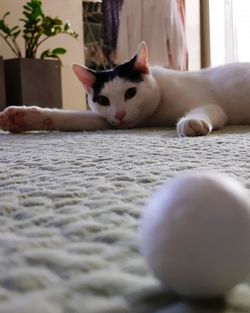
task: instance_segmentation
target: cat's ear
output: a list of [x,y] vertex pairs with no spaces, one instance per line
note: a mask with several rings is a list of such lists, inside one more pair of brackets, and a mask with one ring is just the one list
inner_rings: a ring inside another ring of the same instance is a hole
[[136,55],[136,60],[134,66],[134,67],[142,73],[145,74],[149,74],[150,72],[150,68],[148,60],[148,54],[147,47],[145,42],[142,42],[139,46]]
[[94,84],[96,80],[95,72],[89,69],[88,68],[78,64],[74,64],[73,63],[72,68],[77,77],[83,85],[87,92],[91,92],[90,91]]

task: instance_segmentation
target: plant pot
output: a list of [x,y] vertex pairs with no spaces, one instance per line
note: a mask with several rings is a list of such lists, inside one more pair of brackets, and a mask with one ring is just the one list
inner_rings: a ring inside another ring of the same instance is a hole
[[4,61],[5,69],[6,98],[7,102],[7,106],[14,105],[18,105],[35,106],[51,108],[62,108],[61,71],[60,66],[60,62],[56,60],[33,59],[25,58],[8,59]]
[[0,57],[0,111],[2,111],[6,106],[5,88],[5,84],[4,69],[4,64],[3,59],[4,58]]

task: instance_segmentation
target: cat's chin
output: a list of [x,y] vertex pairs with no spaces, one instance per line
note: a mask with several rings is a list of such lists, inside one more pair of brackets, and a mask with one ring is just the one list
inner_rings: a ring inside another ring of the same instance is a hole
[[125,129],[134,128],[135,126],[136,125],[131,123],[129,124],[130,123],[126,124],[118,125],[117,128],[121,129]]
[[115,124],[111,123],[111,124],[114,128],[121,129],[127,129],[136,127],[137,124],[134,122],[126,122],[119,124]]

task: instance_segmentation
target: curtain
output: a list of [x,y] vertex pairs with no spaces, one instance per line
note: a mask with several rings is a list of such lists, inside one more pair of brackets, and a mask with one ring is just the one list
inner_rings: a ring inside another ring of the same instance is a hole
[[234,6],[233,0],[225,0],[224,8],[225,10],[225,63],[229,63],[231,62],[238,61],[238,55],[237,34],[237,27],[235,15]]
[[211,66],[227,63],[240,61],[241,62],[250,62],[250,41],[248,40],[250,32],[250,1],[246,0],[209,0],[210,28],[211,56]]
[[119,64],[124,62],[134,55],[140,42],[145,41],[148,47],[149,53],[149,61],[151,65],[159,65],[171,68],[187,70],[187,49],[185,31],[185,25],[184,4],[183,0],[124,0],[120,14],[120,20],[115,57],[115,63]]
[[112,51],[116,49],[118,32],[119,26],[119,16],[120,12],[123,2],[123,0],[104,0],[102,1],[103,21],[103,35],[104,45],[103,49],[106,56],[109,58]]

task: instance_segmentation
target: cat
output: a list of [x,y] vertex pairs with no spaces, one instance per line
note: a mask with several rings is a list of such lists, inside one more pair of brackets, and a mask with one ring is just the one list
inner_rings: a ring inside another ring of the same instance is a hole
[[167,69],[162,67],[149,65],[147,48],[145,43],[141,43],[135,56],[130,60],[109,70],[96,72],[78,64],[73,64],[73,70],[87,92],[89,106],[92,111],[72,111],[53,109],[45,109],[32,106],[28,107],[10,106],[0,113],[0,129],[12,132],[18,132],[34,130],[91,131],[117,128],[121,129],[141,127],[157,127],[176,126],[179,137],[190,136],[206,136],[213,130],[220,129],[226,125],[235,124],[250,124],[250,63],[234,63],[192,72],[185,72]]

